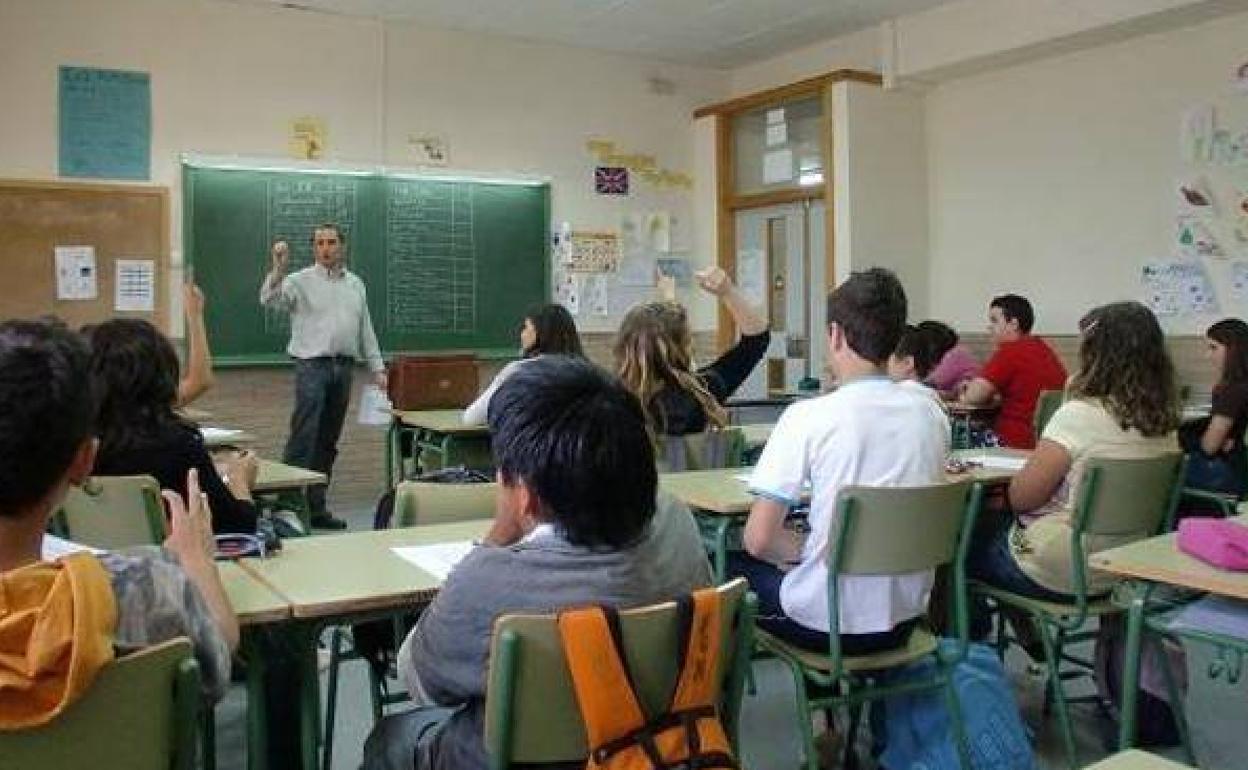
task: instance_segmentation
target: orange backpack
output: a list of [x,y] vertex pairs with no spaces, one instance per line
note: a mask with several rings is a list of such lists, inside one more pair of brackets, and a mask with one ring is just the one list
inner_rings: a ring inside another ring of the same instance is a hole
[[558,625],[591,750],[585,770],[695,770],[699,768],[738,768],[715,704],[720,682],[720,597],[714,589],[704,589],[678,599],[679,643],[678,680],[666,711],[648,720],[638,699],[623,651],[618,612],[610,607],[593,607],[564,611],[558,615]]

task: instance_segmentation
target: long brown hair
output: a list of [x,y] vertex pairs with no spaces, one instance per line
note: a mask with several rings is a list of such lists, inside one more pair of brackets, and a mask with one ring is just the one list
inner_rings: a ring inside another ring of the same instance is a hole
[[1228,318],[1217,322],[1210,326],[1206,332],[1208,338],[1224,346],[1226,350],[1222,370],[1218,376],[1218,386],[1248,383],[1248,324],[1237,318]]
[[1139,302],[1118,302],[1099,307],[1086,314],[1079,324],[1081,335],[1079,370],[1072,379],[1069,388],[1070,396],[1101,400],[1123,429],[1135,428],[1146,437],[1163,436],[1174,430],[1179,425],[1179,397],[1174,365],[1165,346],[1164,335],[1153,313]]
[[663,389],[671,387],[684,391],[700,405],[709,423],[717,428],[727,425],[727,413],[692,370],[692,342],[685,308],[674,302],[651,302],[634,306],[624,318],[617,334],[613,350],[617,374],[629,390],[639,399],[648,424],[661,434],[667,418],[661,413],[662,405],[658,404],[659,414],[654,414],[655,398]]

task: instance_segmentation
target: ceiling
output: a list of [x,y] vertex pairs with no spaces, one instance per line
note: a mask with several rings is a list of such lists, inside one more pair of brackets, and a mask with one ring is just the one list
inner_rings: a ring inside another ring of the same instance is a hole
[[508,36],[544,42],[618,52],[674,62],[711,67],[728,68],[767,58],[806,44],[871,27],[884,20],[934,7],[950,0],[242,0],[248,2],[323,11],[347,15],[419,22],[437,27]]

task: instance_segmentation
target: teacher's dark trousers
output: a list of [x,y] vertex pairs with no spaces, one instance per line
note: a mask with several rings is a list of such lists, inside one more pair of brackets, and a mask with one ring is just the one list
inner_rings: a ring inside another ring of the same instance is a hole
[[[355,361],[351,356],[327,356],[295,360],[295,404],[291,419],[289,436],[283,456],[283,463],[322,472],[330,476],[337,454],[337,447],[350,399]],[[326,512],[325,501],[327,486],[308,490],[313,515]]]

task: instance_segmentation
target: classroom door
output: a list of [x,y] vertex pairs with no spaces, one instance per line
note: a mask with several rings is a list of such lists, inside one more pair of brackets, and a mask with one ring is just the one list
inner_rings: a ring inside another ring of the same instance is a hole
[[796,390],[803,377],[822,377],[826,348],[823,318],[823,306],[826,293],[823,256],[825,252],[824,203],[818,200],[739,211],[736,215],[737,280],[745,296],[764,309],[772,332],[772,339],[766,357],[737,393],[737,398],[766,398],[771,393]]

